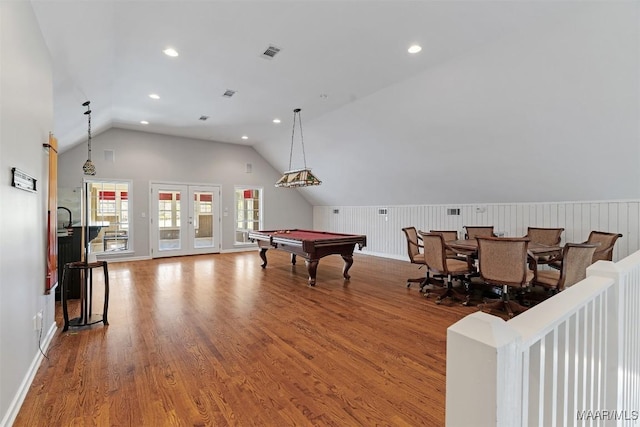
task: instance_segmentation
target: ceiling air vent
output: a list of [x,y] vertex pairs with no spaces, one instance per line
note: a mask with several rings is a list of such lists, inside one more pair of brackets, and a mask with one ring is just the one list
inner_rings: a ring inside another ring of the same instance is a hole
[[388,213],[388,209],[386,208],[380,208],[382,209],[378,209],[378,214],[381,215],[387,215]]
[[447,215],[460,215],[460,208],[448,208],[447,211]]
[[199,120],[204,121],[208,120],[210,117],[205,115],[201,115],[199,118]]
[[230,98],[231,97],[236,93],[236,91],[227,89],[222,96]]
[[333,214],[339,214],[340,212],[340,210],[338,209],[333,209]]
[[280,52],[280,48],[271,45],[262,53],[262,57],[268,59],[273,59],[277,53],[278,54]]

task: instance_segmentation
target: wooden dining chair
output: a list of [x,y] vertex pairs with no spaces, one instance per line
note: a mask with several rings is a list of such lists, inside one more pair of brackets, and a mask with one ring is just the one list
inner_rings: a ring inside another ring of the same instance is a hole
[[[597,247],[593,255],[592,263],[599,260],[612,261],[613,255],[613,251],[616,241],[623,236],[623,234],[598,231],[591,231],[587,240],[582,244],[596,245]],[[559,270],[562,266],[561,260],[557,260],[549,263],[550,266]]]
[[[458,240],[458,232],[455,230],[430,230],[430,233],[437,233],[442,234],[443,237],[446,245],[447,242]],[[468,259],[464,256],[460,255],[455,251],[447,247],[446,250],[447,257],[461,260],[465,261]]]
[[[528,227],[527,234],[523,237],[530,239],[530,243],[536,243],[548,246],[559,246],[561,241],[561,236],[565,228],[554,228],[532,227]],[[551,263],[557,260],[560,254],[558,253],[554,255],[549,255],[535,256],[531,261],[540,264]],[[532,269],[538,268],[533,266],[532,265]]]
[[613,255],[613,250],[617,239],[623,237],[623,235],[619,233],[613,233],[597,231],[591,231],[591,232],[585,244],[594,244],[599,245],[593,255],[593,263],[599,260],[612,261]]
[[581,244],[567,243],[563,249],[561,265],[560,270],[546,269],[536,270],[532,285],[540,286],[546,290],[548,295],[552,295],[565,289],[586,278],[586,270],[588,266],[592,264],[594,254],[598,246],[589,244]]
[[537,243],[542,244],[548,246],[556,246],[560,245],[561,240],[561,236],[565,228],[554,228],[532,227],[527,227],[527,233],[524,237],[529,239],[533,243]]
[[502,287],[501,298],[495,302],[486,302],[478,307],[490,313],[498,312],[506,313],[510,319],[528,308],[510,298],[513,292],[522,292],[529,286],[534,277],[534,272],[528,268],[528,250],[529,238],[512,238],[478,237],[478,249],[479,271],[482,280],[488,284]]
[[438,296],[435,302],[439,304],[446,299],[462,302],[463,305],[467,305],[469,301],[469,296],[468,292],[461,292],[453,287],[453,279],[456,278],[462,281],[463,288],[468,284],[467,277],[471,272],[467,261],[448,257],[445,239],[442,233],[426,233],[419,231],[419,234],[423,242],[425,263],[431,275],[437,277],[441,277],[444,282],[444,288],[441,292],[425,291],[425,296],[429,296],[435,292]]
[[473,239],[477,237],[494,237],[494,226],[464,226],[465,230],[466,230],[465,235],[465,239]]
[[[426,266],[424,258],[422,241],[415,227],[406,227],[401,229],[405,235],[407,243],[407,250],[410,263],[419,265],[419,268]],[[424,277],[420,278],[411,278],[407,279],[407,287],[410,287],[412,283],[419,283],[421,291],[428,280],[428,269]]]

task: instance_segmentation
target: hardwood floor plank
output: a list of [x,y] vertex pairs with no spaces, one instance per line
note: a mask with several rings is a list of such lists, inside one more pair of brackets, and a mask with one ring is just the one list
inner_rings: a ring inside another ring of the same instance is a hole
[[[455,305],[437,305],[414,288],[406,289],[405,279],[419,274],[411,263],[355,254],[350,281],[342,280],[342,259],[337,256],[323,257],[317,271],[317,285],[309,288],[304,261],[292,267],[288,254],[269,250],[269,266],[262,270],[257,252],[207,255],[109,264],[111,291],[109,326],[96,325],[56,335],[26,397],[14,426],[60,426],[79,425],[116,426],[202,426],[297,425],[345,426],[349,425],[444,426],[446,343],[446,328],[478,308]],[[102,276],[94,275],[95,288],[100,294]],[[62,326],[60,306],[56,307],[58,326]],[[100,306],[102,296],[96,295],[95,307]]]

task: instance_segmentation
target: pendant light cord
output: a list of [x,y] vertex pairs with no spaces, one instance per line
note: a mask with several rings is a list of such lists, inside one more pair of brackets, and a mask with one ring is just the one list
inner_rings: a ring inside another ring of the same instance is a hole
[[91,118],[90,101],[86,101],[86,102],[82,104],[82,105],[87,107],[87,111],[84,114],[88,116],[88,160],[91,161],[91,142],[92,138],[91,133]]
[[296,116],[299,124],[302,152],[304,165],[304,169],[307,169],[306,162],[306,156],[305,152],[303,135],[302,128],[301,116],[300,111],[302,110],[298,108],[293,110],[294,114],[293,121],[292,133],[290,155],[289,170],[292,170],[292,158],[294,146],[294,142],[296,122]]

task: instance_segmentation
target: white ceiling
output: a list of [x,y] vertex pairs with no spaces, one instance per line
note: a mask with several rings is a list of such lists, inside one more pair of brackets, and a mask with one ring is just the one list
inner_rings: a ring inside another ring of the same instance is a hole
[[[532,31],[540,31],[578,8],[578,2],[564,1],[319,1],[56,1],[32,0],[33,7],[52,56],[54,72],[54,111],[55,129],[62,151],[86,140],[86,119],[82,102],[91,101],[94,134],[115,127],[253,146],[278,169],[286,170],[293,108],[302,108],[303,124],[312,126],[333,113],[348,114],[360,101],[473,51]],[[271,44],[282,49],[273,60],[264,59],[261,54]],[[414,42],[423,46],[422,52],[411,56],[406,50]],[[161,51],[171,46],[179,52],[178,58],[170,58]],[[231,99],[221,96],[228,89],[238,91]],[[156,92],[161,98],[155,101],[147,96]],[[340,134],[341,128],[331,128],[331,134]],[[283,120],[280,125],[272,124],[274,117]],[[314,164],[314,169],[331,166]],[[211,117],[205,121],[198,120],[203,115]]]
[[[267,140],[277,128],[271,119],[280,118],[283,126],[290,127],[293,108],[300,107],[306,122],[417,74],[434,65],[481,45],[539,23],[548,16],[549,6],[527,2],[335,1],[34,1],[33,5],[44,36],[53,57],[55,109],[55,131],[63,151],[86,137],[86,118],[81,104],[88,99],[92,102],[93,125],[97,133],[112,126],[230,143],[249,144]],[[272,43],[282,50],[273,60],[262,59],[262,52]],[[413,56],[406,52],[412,43],[422,44],[425,50]],[[181,54],[176,58],[167,57],[162,52],[166,47],[174,47]],[[238,92],[231,99],[221,96],[228,88]],[[162,99],[155,101],[147,96],[156,92]],[[206,122],[198,120],[201,115],[210,116]],[[150,121],[149,126],[140,125],[141,120]]]

